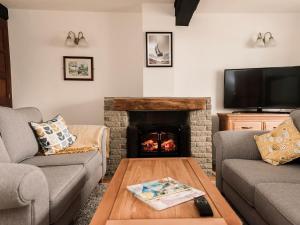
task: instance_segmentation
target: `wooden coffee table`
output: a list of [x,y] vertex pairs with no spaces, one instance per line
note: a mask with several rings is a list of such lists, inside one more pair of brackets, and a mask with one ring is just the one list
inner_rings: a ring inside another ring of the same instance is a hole
[[[192,158],[136,158],[134,159],[123,159],[110,183],[108,188],[94,216],[90,225],[226,225],[240,225],[242,224],[239,218],[226,201],[214,185]],[[207,218],[201,218],[192,200],[170,208],[161,211],[157,211],[153,209],[133,196],[126,188],[129,185],[136,184],[165,177],[171,177],[181,182],[206,192],[206,198],[209,202],[214,212],[214,216]]]

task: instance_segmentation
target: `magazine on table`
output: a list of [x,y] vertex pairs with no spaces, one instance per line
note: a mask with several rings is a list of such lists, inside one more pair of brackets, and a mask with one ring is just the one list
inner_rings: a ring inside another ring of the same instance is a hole
[[153,208],[157,210],[162,210],[179,204],[190,200],[197,197],[204,195],[205,193],[201,191],[179,182],[169,177],[161,179],[134,185],[127,186],[127,189],[134,194],[135,198],[136,197]]

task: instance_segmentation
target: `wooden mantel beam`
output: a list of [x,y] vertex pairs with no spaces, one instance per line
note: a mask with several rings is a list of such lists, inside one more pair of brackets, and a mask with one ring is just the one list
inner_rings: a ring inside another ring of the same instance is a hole
[[176,22],[176,26],[188,26],[195,10],[196,10],[200,0],[175,0],[174,4],[175,10]]
[[200,110],[205,110],[210,109],[211,105],[210,104],[210,97],[203,97],[177,98],[173,97],[173,98],[168,97],[154,98],[149,97],[147,98],[127,98],[105,97],[105,110],[120,111],[168,111],[179,110],[183,111]]

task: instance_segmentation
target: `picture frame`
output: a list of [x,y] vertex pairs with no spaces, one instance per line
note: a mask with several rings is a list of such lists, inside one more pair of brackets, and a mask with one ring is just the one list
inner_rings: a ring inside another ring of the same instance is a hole
[[173,67],[173,33],[171,32],[146,32],[146,67]]
[[64,71],[64,80],[81,81],[93,81],[94,79],[93,57],[77,56],[65,56],[63,57]]

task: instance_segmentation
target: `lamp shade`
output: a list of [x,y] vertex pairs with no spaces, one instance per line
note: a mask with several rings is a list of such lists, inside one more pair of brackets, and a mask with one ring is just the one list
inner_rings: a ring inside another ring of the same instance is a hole
[[87,47],[88,45],[88,43],[84,37],[83,36],[79,39],[78,44],[80,47]]
[[267,41],[266,39],[266,44],[265,42],[266,46],[271,47],[275,47],[276,45],[276,41],[272,35]]
[[255,44],[256,47],[265,47],[265,44],[262,36],[261,33],[259,33],[256,41]]
[[75,46],[75,42],[74,41],[71,37],[71,36],[68,35],[68,36],[65,41],[65,45],[69,47],[74,47]]

